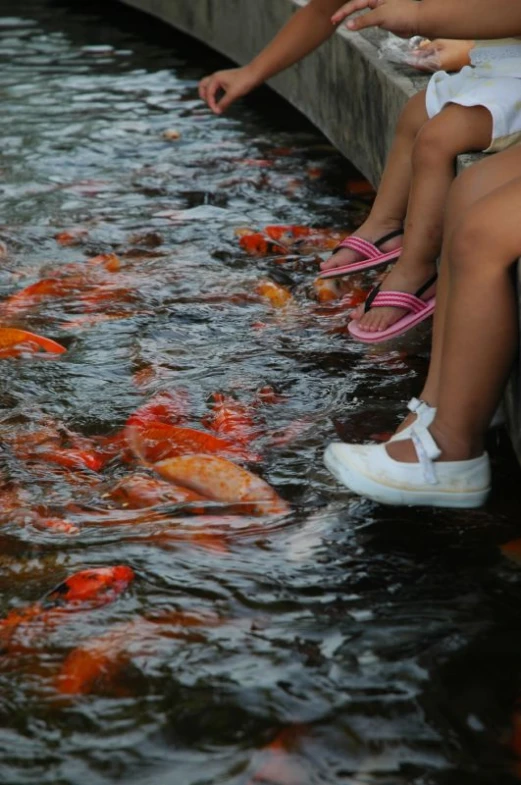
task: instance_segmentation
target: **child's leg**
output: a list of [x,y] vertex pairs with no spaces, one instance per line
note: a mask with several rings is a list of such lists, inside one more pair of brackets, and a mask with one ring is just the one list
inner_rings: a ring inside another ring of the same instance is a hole
[[[367,219],[354,234],[372,242],[401,227],[405,218],[411,180],[411,154],[416,136],[428,118],[425,106],[425,90],[412,97],[407,104],[399,120],[394,140],[371,212]],[[341,249],[321,265],[322,271],[357,261],[362,255],[350,249]],[[383,246],[382,251],[390,251],[401,245],[401,238],[396,238]]]
[[[455,160],[458,154],[469,151],[486,149],[491,144],[492,130],[492,115],[483,107],[465,107],[450,103],[439,115],[428,121],[418,133],[412,156],[412,178],[402,254],[394,267],[382,284],[382,291],[395,290],[414,294],[434,273],[437,257],[440,251],[445,204],[455,175]],[[388,327],[403,315],[403,309],[385,307],[377,307],[360,317],[360,326],[366,331],[380,331]],[[425,297],[431,296],[432,292],[425,292]]]
[[[521,251],[521,223],[519,219],[519,205],[521,201],[521,176],[496,189],[473,205],[452,235],[450,257],[450,288],[447,301],[443,340],[443,351],[440,360],[437,416],[429,429],[442,451],[441,460],[464,460],[482,455],[484,434],[511,368],[518,342],[517,325],[517,301],[510,275],[512,264]],[[411,441],[393,442],[387,447],[389,454],[398,461],[416,462],[417,458]],[[517,150],[517,171],[521,165],[521,152]]]
[[[458,230],[463,218],[471,209],[473,205],[493,192],[511,182],[513,173],[521,171],[521,146],[517,146],[499,155],[489,156],[463,172],[453,184],[447,204],[444,228],[444,238],[436,300],[436,309],[434,318],[431,355],[427,377],[420,397],[432,406],[438,406],[440,373],[443,358],[446,315],[451,282],[449,262],[452,248],[453,235]],[[400,430],[415,420],[415,415],[409,415],[400,426]]]

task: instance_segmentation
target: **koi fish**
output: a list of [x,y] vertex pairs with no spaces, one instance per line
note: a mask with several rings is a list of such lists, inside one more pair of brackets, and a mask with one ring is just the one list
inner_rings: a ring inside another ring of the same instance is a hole
[[58,244],[65,246],[71,246],[80,244],[84,240],[85,240],[88,234],[87,230],[80,227],[58,233],[54,237]]
[[255,292],[265,299],[269,300],[272,305],[279,308],[287,305],[287,304],[294,299],[288,289],[270,280],[266,280],[259,282],[255,288]]
[[41,350],[48,353],[53,353],[60,354],[66,352],[66,348],[52,340],[36,334],[27,331],[14,328],[0,328],[0,358],[16,357],[26,352],[38,353]]
[[122,264],[120,259],[115,253],[106,253],[97,255],[88,259],[85,264],[101,266],[109,272],[116,272],[120,271]]
[[58,693],[65,696],[85,695],[110,686],[133,654],[146,653],[158,638],[201,641],[201,635],[196,632],[198,628],[218,625],[221,621],[218,617],[214,616],[178,611],[162,612],[151,619],[143,618],[117,625],[106,634],[90,640],[70,653],[63,663],[55,682],[55,687]]
[[288,248],[272,241],[263,234],[261,233],[250,233],[241,235],[239,242],[240,247],[250,255],[272,255],[287,254]]
[[154,464],[162,460],[188,454],[217,454],[250,462],[261,460],[258,456],[231,441],[200,430],[161,423],[152,423],[144,427],[140,428],[133,426],[128,427],[126,431],[129,445],[137,457],[144,459],[148,463]]
[[287,396],[277,393],[274,388],[270,385],[262,385],[256,392],[256,397],[258,402],[264,404],[278,404],[283,403],[287,401]]
[[284,428],[271,433],[268,440],[268,447],[281,447],[290,444],[312,428],[314,424],[310,419],[302,418],[294,421]]
[[44,448],[29,454],[29,458],[42,460],[46,462],[54,463],[65,468],[80,470],[89,470],[97,472],[102,468],[106,461],[104,457],[92,451],[67,448]]
[[363,178],[352,178],[347,181],[346,186],[346,190],[347,194],[352,195],[374,195],[375,191],[373,186],[368,181]]
[[30,285],[10,296],[2,305],[2,312],[12,315],[21,311],[27,310],[36,306],[46,299],[57,297],[65,297],[75,292],[81,292],[82,280],[76,276],[68,278],[53,277],[42,279]]
[[68,520],[54,517],[44,517],[36,516],[31,522],[34,527],[42,531],[51,531],[58,534],[73,535],[79,534],[80,530],[77,526]]
[[140,407],[127,419],[126,427],[133,426],[142,426],[160,422],[172,425],[180,422],[189,416],[190,408],[190,400],[187,391],[182,389],[172,391],[168,391],[160,392]]
[[255,422],[251,411],[249,407],[229,396],[219,393],[215,393],[211,396],[212,402],[212,413],[202,420],[203,425],[219,434],[224,434],[243,444],[250,443],[253,438],[258,435],[258,426]]
[[13,636],[20,626],[36,621],[47,624],[58,621],[64,614],[97,608],[114,601],[129,585],[134,578],[134,571],[129,566],[120,565],[111,567],[93,568],[80,571],[70,576],[49,592],[38,603],[19,609],[13,609],[0,623],[0,639],[6,648],[10,648]]
[[256,753],[261,762],[260,766],[248,783],[248,785],[255,785],[255,783],[268,783],[272,785],[305,785],[309,780],[303,766],[296,758],[294,752],[300,738],[306,731],[306,727],[297,725],[282,730],[271,743]]
[[168,459],[152,464],[151,468],[167,480],[196,491],[216,501],[231,503],[242,503],[243,511],[256,515],[277,515],[286,514],[290,507],[281,498],[272,487],[259,477],[226,459],[212,455],[195,454]]
[[167,504],[176,504],[190,502],[205,502],[207,498],[187,488],[177,487],[165,481],[143,475],[133,474],[122,479],[103,496],[125,508],[134,509],[149,508],[155,506]]
[[503,555],[508,559],[516,563],[521,563],[521,539],[515,539],[504,544],[500,546],[500,550]]
[[320,303],[328,303],[337,300],[341,297],[342,293],[340,286],[337,279],[325,279],[317,278],[312,282],[313,297]]

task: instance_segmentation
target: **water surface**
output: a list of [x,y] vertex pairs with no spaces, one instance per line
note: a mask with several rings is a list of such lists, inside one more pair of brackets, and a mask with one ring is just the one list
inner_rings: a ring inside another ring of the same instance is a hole
[[[110,462],[101,474],[65,472],[3,455],[4,476],[24,488],[27,510],[43,506],[82,525],[77,537],[39,531],[20,514],[4,516],[0,532],[1,612],[34,601],[66,575],[87,566],[126,563],[137,572],[136,582],[117,602],[45,631],[24,657],[0,659],[0,781],[6,785],[108,785],[119,781],[135,785],[268,785],[468,785],[514,782],[512,746],[513,711],[520,691],[519,571],[501,556],[498,545],[517,536],[519,525],[516,485],[519,478],[505,435],[492,437],[496,490],[486,510],[473,512],[390,509],[359,499],[338,487],[322,466],[323,445],[337,434],[348,440],[363,440],[392,429],[425,372],[428,343],[426,330],[392,347],[372,349],[349,341],[337,306],[318,305],[311,297],[317,254],[251,257],[240,247],[237,229],[279,224],[354,229],[368,210],[368,199],[346,194],[345,183],[360,176],[299,116],[265,93],[218,119],[196,99],[197,80],[223,63],[208,51],[118,5],[92,5],[89,11],[49,0],[3,1],[0,20],[1,239],[9,250],[0,270],[0,295],[4,298],[68,265],[113,252],[123,260],[119,295],[88,308],[75,296],[51,298],[13,318],[13,325],[42,333],[68,346],[66,356],[1,360],[1,428],[10,435],[54,422],[89,438],[117,432],[134,409],[160,390],[184,390],[190,401],[189,423],[200,428],[213,392],[224,392],[250,404],[264,385],[273,386],[281,400],[257,405],[262,462],[254,467],[291,505],[291,514],[249,526],[222,521],[223,549],[174,535],[196,525],[175,508],[157,524],[96,525],[105,490],[130,471],[121,461]],[[164,608],[219,619],[182,635],[159,634],[132,648],[117,682],[75,700],[57,701],[51,679],[74,646]],[[295,297],[291,308],[277,309],[254,293],[257,283],[266,278],[285,284]],[[79,232],[78,245],[62,246],[54,239],[60,232]],[[282,447],[272,440],[297,421],[296,436]],[[169,542],[148,536],[169,526],[174,534]],[[168,129],[180,132],[177,142],[163,139]]]

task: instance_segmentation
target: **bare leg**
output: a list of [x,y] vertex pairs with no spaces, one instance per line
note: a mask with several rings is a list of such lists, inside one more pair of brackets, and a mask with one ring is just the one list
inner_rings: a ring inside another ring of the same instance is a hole
[[443,355],[446,311],[450,282],[449,249],[451,249],[453,234],[461,222],[462,218],[474,204],[495,190],[511,182],[513,173],[521,171],[521,147],[516,146],[498,155],[487,157],[461,174],[454,183],[447,205],[444,229],[444,239],[437,292],[433,329],[432,348],[428,374],[420,397],[432,406],[437,406],[441,364]]
[[[394,290],[415,293],[435,272],[436,258],[440,252],[445,204],[455,175],[455,160],[458,154],[466,151],[486,149],[490,145],[492,132],[492,116],[484,107],[467,107],[451,104],[438,115],[424,125],[418,134],[413,150],[412,167],[412,179],[402,255],[381,286],[382,291]],[[375,307],[359,319],[360,327],[371,332],[384,330],[403,315],[404,311],[398,308]],[[425,292],[425,298],[433,294],[434,290]]]
[[[437,416],[429,429],[442,451],[441,460],[464,460],[482,455],[484,434],[511,368],[517,345],[517,301],[510,277],[511,266],[521,251],[521,225],[518,206],[521,199],[521,176],[494,190],[474,204],[452,235],[450,253],[451,275],[443,343],[443,353],[440,369]],[[416,453],[410,439],[387,445],[388,453],[398,461],[417,462]]]
[[[419,131],[428,119],[425,107],[425,90],[414,96],[407,104],[398,123],[395,137],[370,215],[355,234],[372,242],[401,227],[405,218],[411,181],[411,157],[415,139]],[[341,249],[320,266],[325,270],[351,263],[360,259],[361,255],[349,249]],[[401,245],[401,238],[396,238],[383,246],[382,251],[390,251]]]

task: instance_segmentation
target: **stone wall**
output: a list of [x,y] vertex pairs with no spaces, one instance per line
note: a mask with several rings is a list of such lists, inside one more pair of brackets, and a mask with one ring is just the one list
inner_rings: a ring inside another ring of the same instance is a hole
[[[379,47],[385,35],[380,31],[368,31],[358,35],[339,29],[328,42],[303,61],[271,80],[269,85],[314,123],[374,185],[378,183],[393,136],[397,119],[407,99],[427,83],[427,78],[414,73],[411,69],[393,65],[379,57]],[[297,8],[306,4],[307,0],[120,0],[128,5],[149,13],[196,38],[240,64],[246,63],[264,47]],[[521,463],[521,380],[519,368],[515,368],[505,399],[509,432]],[[472,159],[468,157],[460,162],[462,166],[468,165]]]

